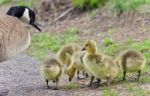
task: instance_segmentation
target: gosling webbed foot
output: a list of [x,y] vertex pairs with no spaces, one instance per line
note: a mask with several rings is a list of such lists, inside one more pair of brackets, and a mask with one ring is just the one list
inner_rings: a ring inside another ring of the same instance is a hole
[[125,81],[126,80],[125,75],[126,77],[126,71],[123,71],[123,77],[122,81]]
[[48,81],[50,81],[46,79],[45,81],[46,81],[47,88],[50,89],[49,84],[48,86]]
[[90,77],[89,76],[86,72],[85,77],[86,78]]
[[58,87],[55,87],[51,90],[59,90]]
[[89,84],[86,86],[91,87],[92,87],[93,79],[94,81],[94,76],[91,76],[91,78]]
[[139,69],[138,74],[137,80],[139,81],[140,80],[141,70],[140,71]]
[[87,84],[87,87],[92,87],[92,83],[88,83],[90,84]]

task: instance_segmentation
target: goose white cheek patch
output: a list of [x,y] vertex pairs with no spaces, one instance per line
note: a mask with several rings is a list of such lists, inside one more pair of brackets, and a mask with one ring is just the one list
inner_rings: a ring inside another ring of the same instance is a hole
[[25,8],[25,10],[22,17],[20,18],[23,22],[28,23],[30,23],[29,10],[30,9]]

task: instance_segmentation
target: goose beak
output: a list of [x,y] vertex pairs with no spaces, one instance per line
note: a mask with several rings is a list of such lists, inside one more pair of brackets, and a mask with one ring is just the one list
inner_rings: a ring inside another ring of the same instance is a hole
[[87,49],[83,48],[80,50],[83,51]]
[[69,82],[71,82],[71,80],[73,79],[69,78]]
[[32,23],[31,25],[39,31],[41,32],[41,29],[39,28],[37,23]]

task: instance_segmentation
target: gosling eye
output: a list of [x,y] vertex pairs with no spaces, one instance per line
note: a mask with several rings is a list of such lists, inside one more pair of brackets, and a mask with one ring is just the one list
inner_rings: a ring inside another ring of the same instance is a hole
[[88,45],[89,44],[84,45],[87,47]]

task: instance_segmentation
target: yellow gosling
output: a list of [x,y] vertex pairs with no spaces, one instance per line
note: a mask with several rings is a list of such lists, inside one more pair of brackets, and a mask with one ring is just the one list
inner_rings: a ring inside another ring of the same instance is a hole
[[68,66],[71,62],[71,58],[70,58],[73,54],[75,52],[79,50],[80,49],[79,45],[75,44],[68,44],[64,46],[58,51],[57,55],[59,59],[62,64],[66,64]]
[[47,86],[49,89],[48,81],[51,80],[56,83],[56,85],[54,89],[55,90],[59,89],[58,88],[58,85],[59,79],[62,73],[61,63],[56,59],[54,58],[49,58],[51,59],[46,59],[42,65],[40,66],[40,70],[41,74],[44,78],[46,81]]
[[128,50],[126,51],[116,58],[115,61],[123,72],[123,80],[125,80],[126,72],[138,72],[138,78],[137,79],[139,80],[141,72],[141,69],[142,71],[145,65],[146,61],[146,60],[143,54],[137,51],[133,50]]
[[[75,74],[77,70],[77,76],[78,80],[80,77],[79,76],[79,72],[82,71],[83,71],[83,76],[84,74],[85,76],[84,72],[85,73],[83,61],[83,57],[85,53],[86,52],[78,51],[74,53],[71,59],[71,64],[67,67],[66,72],[69,78],[69,81],[71,81],[75,75]],[[87,76],[87,73],[86,74]]]
[[101,79],[106,79],[107,81],[108,86],[110,84],[110,80],[111,82],[118,74],[118,70],[119,72],[117,64],[115,64],[111,58],[102,54],[99,54],[97,51],[97,49],[96,42],[92,40],[89,40],[89,42],[88,40],[82,50],[86,50],[86,53],[83,58],[83,63],[87,71],[89,71],[93,76],[91,78],[89,86],[92,86],[92,82],[94,78],[94,77],[98,79],[97,86],[98,88],[99,84],[99,83]]

